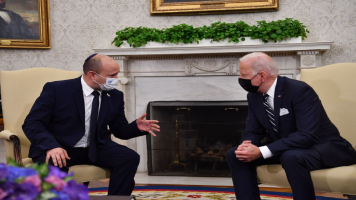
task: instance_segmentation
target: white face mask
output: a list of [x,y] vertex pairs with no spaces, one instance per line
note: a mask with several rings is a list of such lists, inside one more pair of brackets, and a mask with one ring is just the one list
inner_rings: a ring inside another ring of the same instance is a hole
[[103,84],[100,84],[94,80],[94,82],[96,82],[100,87],[102,91],[109,91],[116,88],[118,86],[119,82],[119,78],[106,78],[95,72],[95,73],[101,77],[106,79],[106,83],[102,85]]

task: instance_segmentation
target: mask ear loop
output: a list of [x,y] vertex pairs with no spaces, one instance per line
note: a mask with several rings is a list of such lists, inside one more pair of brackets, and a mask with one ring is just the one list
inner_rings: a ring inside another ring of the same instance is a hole
[[98,73],[94,71],[93,70],[94,73],[103,78],[107,80],[108,79],[102,76]]
[[[257,73],[251,80],[250,78],[251,82],[255,77],[261,73],[260,71],[259,73]],[[258,87],[260,87],[260,86],[263,82],[262,81]],[[262,77],[261,76],[261,78],[262,78]]]
[[[261,81],[260,85],[257,87],[260,87],[261,86],[263,82]],[[260,71],[257,75],[261,73]],[[262,76],[261,77],[262,79]]]
[[254,77],[250,79],[252,81],[256,76],[260,74],[260,73],[261,72],[257,73]]

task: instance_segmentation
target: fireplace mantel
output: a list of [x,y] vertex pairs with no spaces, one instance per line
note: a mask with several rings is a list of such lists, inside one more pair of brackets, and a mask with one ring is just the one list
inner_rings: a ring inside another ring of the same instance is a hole
[[216,46],[181,46],[157,47],[123,48],[116,47],[108,49],[94,49],[95,52],[111,56],[120,63],[125,73],[128,69],[127,68],[126,61],[131,60],[170,60],[175,59],[182,60],[192,58],[209,58],[234,57],[238,58],[245,54],[252,52],[267,52],[271,57],[278,56],[297,56],[299,59],[299,64],[298,68],[313,68],[321,66],[321,54],[330,49],[333,42],[301,42],[297,43],[272,43],[260,44],[244,45],[227,43],[227,45]]
[[[279,68],[279,75],[295,79],[299,78],[300,70],[304,68],[310,68],[321,67],[321,54],[330,49],[333,42],[318,42],[310,43],[303,42],[299,43],[272,43],[257,45],[237,45],[231,44],[223,46],[201,46],[179,47],[135,48],[120,48],[114,47],[110,49],[94,49],[95,52],[107,55],[115,59],[120,65],[120,72],[119,76],[121,83],[118,89],[124,92],[125,98],[126,117],[129,121],[133,121],[145,113],[149,102],[158,101],[246,101],[246,97],[247,93],[239,86],[238,81],[239,72],[238,67],[240,58],[246,54],[252,52],[264,52],[271,56]],[[138,170],[140,172],[147,172],[147,154],[146,137],[139,137],[129,140],[125,145],[137,151],[141,157],[141,161]],[[157,138],[161,134],[165,133],[158,133]]]
[[237,44],[235,45],[213,46],[193,46],[187,47],[181,46],[173,47],[175,46],[167,47],[143,48],[117,48],[117,47],[110,49],[94,49],[94,51],[100,53],[113,56],[136,56],[159,55],[180,55],[203,54],[216,54],[239,53],[262,52],[306,52],[316,52],[314,51],[323,52],[329,50],[333,42],[303,42],[299,43],[269,43],[258,45],[241,45]]

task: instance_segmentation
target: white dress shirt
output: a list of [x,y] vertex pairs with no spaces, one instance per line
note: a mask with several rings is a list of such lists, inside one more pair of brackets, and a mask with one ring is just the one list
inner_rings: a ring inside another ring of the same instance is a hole
[[[85,115],[85,133],[84,135],[74,147],[88,147],[89,143],[90,121],[92,104],[94,96],[92,93],[95,90],[88,86],[87,84],[84,80],[82,75],[81,79],[81,83],[83,92],[85,111],[84,109]],[[99,101],[99,110],[100,112],[101,98],[101,91],[98,90],[99,94],[100,92]]]
[[[278,79],[277,77],[274,82],[267,92],[266,94],[270,95],[269,96],[267,102],[268,100],[268,103],[273,110],[274,110],[274,98],[275,90],[277,82],[277,78]],[[259,147],[259,148],[264,159],[266,159],[272,157],[273,155],[272,153],[267,146],[263,146]]]
[[8,24],[12,23],[11,22],[11,19],[8,13],[4,11],[0,11],[0,18],[1,18]]

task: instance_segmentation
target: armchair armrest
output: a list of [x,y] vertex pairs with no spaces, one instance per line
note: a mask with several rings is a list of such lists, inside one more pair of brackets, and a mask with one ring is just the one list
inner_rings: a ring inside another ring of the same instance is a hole
[[17,138],[17,134],[12,132],[8,130],[4,130],[0,132],[0,138],[8,140],[11,140],[10,138],[12,137],[10,136],[16,136]]
[[[21,146],[19,138],[16,133],[14,133],[9,130],[5,130],[0,132],[0,138],[5,139],[7,145],[11,146],[6,148],[11,148],[12,146],[13,152],[13,158],[17,164],[18,163],[21,167],[23,165],[22,163]],[[11,155],[10,157],[12,157]]]

